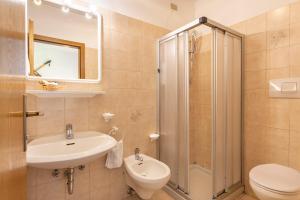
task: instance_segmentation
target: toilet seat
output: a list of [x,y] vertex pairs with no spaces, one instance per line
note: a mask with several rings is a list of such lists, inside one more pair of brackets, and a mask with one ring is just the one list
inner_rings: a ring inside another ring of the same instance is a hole
[[250,181],[258,187],[267,191],[279,194],[286,195],[293,195],[300,194],[300,174],[298,171],[291,168],[276,164],[264,164],[266,165],[261,165],[253,168],[250,172],[249,175]]
[[256,187],[269,192],[280,195],[288,196],[292,196],[300,194],[300,192],[296,192],[294,193],[290,192],[286,192],[274,190],[261,185],[251,180],[251,183],[255,185]]

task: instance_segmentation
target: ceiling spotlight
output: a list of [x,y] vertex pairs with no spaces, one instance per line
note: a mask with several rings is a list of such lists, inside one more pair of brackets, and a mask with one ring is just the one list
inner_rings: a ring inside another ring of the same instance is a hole
[[34,4],[38,6],[40,6],[42,4],[42,0],[33,0]]
[[67,5],[63,5],[62,7],[62,11],[65,13],[67,13],[71,10],[70,9]]
[[86,19],[92,19],[92,17],[93,17],[91,13],[87,12],[85,14]]

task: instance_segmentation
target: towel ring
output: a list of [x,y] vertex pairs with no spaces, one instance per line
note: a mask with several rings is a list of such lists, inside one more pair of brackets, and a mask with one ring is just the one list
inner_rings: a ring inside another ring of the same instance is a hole
[[[111,127],[113,128],[108,132],[109,135],[114,136],[119,132],[119,128],[115,126]],[[120,138],[118,142],[121,142],[119,141],[124,140],[124,134],[122,134],[121,140]]]

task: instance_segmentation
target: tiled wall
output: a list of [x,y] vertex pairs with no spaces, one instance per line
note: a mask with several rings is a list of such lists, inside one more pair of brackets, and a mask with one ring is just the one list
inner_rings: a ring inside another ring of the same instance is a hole
[[246,34],[244,95],[245,99],[244,105],[245,111],[244,115],[245,151],[245,174],[246,192],[252,193],[248,183],[248,174],[250,169],[258,164],[267,163],[279,163],[300,170],[300,128],[299,124],[300,116],[300,99],[276,99],[268,97],[268,81],[271,79],[295,77],[300,77],[300,2],[265,13],[233,26],[236,29]]
[[97,79],[98,77],[98,50],[93,48],[86,47],[85,50],[85,79]]
[[[198,36],[195,43],[196,45],[194,51],[195,52],[194,57],[190,57],[191,68],[190,69],[190,78],[189,83],[190,91],[189,95],[190,105],[190,163],[199,165],[206,169],[211,169],[211,125],[211,57],[211,36],[212,35],[208,34],[203,36]],[[197,31],[202,31],[200,30],[194,30]]]
[[[49,99],[30,97],[29,102],[29,108],[44,111],[45,116],[30,119],[28,130],[31,139],[39,136],[64,133],[65,123],[72,123],[75,131],[93,130],[107,132],[114,125],[118,127],[124,136],[125,145],[124,150],[125,156],[133,153],[135,147],[140,147],[142,152],[156,157],[156,144],[148,139],[148,135],[156,130],[156,77],[156,39],[167,32],[167,30],[130,18],[111,12],[103,10],[103,71],[101,84],[73,84],[65,83],[61,84],[63,88],[105,90],[107,94],[89,98],[76,99],[72,98],[61,98]],[[105,157],[87,165],[84,171],[75,170],[75,190],[73,196],[67,195],[65,180],[62,173],[56,178],[51,177],[51,170],[29,168],[28,182],[29,200],[63,200],[67,199],[94,200],[122,200],[126,195],[126,189],[122,169],[107,170],[104,166]],[[110,123],[105,123],[101,116],[103,112],[111,112],[117,115]],[[41,87],[35,82],[27,82],[28,89]],[[153,198],[158,200],[166,197],[164,193]]]

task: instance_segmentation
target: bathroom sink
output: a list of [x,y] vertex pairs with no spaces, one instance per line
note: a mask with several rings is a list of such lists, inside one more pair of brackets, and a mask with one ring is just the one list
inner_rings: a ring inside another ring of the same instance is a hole
[[84,132],[74,132],[74,139],[65,139],[65,134],[58,135],[39,138],[32,141],[28,144],[27,148],[26,159],[29,166],[40,168],[53,169],[69,168],[74,167],[85,164],[102,156],[103,156],[115,146],[117,142],[114,138],[108,135],[99,132],[91,131]]

